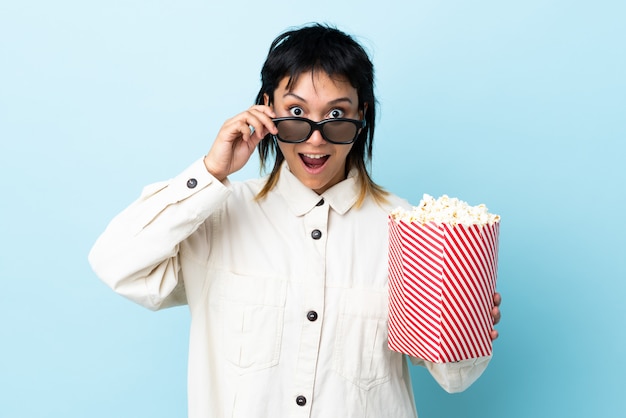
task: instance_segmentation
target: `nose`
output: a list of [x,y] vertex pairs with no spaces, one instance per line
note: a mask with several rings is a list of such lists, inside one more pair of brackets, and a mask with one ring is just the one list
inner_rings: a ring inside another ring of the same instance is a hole
[[314,129],[311,135],[307,140],[306,142],[311,144],[314,145],[322,145],[326,143],[326,141],[321,134],[321,131],[318,129]]

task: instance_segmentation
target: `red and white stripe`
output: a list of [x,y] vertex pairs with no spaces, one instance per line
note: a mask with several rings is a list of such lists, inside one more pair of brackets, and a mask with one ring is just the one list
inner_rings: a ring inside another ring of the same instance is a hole
[[456,361],[490,355],[492,351],[490,332],[492,325],[490,312],[496,285],[499,223],[482,226],[453,226],[431,222],[426,224],[397,221],[389,218],[389,290],[390,294],[389,325],[389,347],[394,350],[437,363]]

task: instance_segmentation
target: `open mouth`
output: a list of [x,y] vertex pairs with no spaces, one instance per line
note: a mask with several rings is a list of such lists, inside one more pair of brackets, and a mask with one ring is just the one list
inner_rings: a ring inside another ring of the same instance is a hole
[[312,154],[299,154],[302,161],[307,168],[314,170],[319,169],[324,166],[330,155]]

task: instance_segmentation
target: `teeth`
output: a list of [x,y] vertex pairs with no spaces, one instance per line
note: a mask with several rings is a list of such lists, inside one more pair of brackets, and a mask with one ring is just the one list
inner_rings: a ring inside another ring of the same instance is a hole
[[327,155],[310,154],[303,154],[305,157],[315,159],[320,159],[326,156]]

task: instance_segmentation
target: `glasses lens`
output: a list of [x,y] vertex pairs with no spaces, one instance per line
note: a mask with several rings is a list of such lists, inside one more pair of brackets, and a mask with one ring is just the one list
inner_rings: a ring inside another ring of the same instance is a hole
[[307,137],[311,129],[310,125],[306,121],[296,120],[284,120],[277,123],[278,134],[277,136],[282,140],[288,142],[297,142],[302,140]]
[[357,126],[351,122],[341,121],[329,121],[324,124],[322,128],[324,135],[332,141],[340,143],[347,143],[351,142],[355,139],[357,132]]

